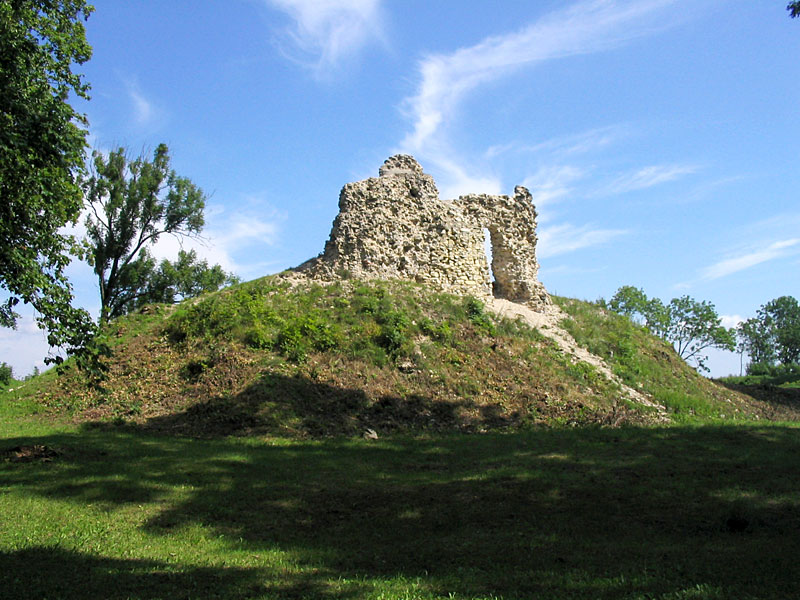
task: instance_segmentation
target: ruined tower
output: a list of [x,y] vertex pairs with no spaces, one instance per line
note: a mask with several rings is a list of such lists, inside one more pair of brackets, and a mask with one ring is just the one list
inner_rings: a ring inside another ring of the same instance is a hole
[[[339,210],[323,253],[300,266],[298,270],[312,277],[331,279],[346,276],[362,279],[404,279],[419,282],[449,293],[487,297],[493,295],[541,309],[551,302],[538,278],[538,264],[536,258],[536,213],[530,193],[522,186],[515,187],[514,196],[477,194],[464,195],[455,200],[441,201],[434,181],[410,155],[397,155],[388,158],[379,170],[379,177],[346,184],[340,193]],[[492,250],[491,272],[495,276],[492,284],[485,246],[487,230]]]

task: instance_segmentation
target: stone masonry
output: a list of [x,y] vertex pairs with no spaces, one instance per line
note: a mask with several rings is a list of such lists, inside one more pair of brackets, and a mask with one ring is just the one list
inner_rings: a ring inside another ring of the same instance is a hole
[[[329,280],[344,277],[363,279],[402,279],[415,281],[446,292],[481,297],[494,296],[525,304],[536,310],[544,310],[550,303],[549,296],[537,277],[538,265],[536,258],[536,213],[529,190],[521,186],[516,187],[513,196],[477,194],[469,194],[450,201],[440,200],[435,182],[410,155],[397,155],[388,158],[379,170],[379,177],[346,184],[340,193],[339,210],[323,253],[298,267],[298,271],[314,278]],[[495,280],[492,285],[485,247],[486,230],[491,240],[492,256],[491,270]]]

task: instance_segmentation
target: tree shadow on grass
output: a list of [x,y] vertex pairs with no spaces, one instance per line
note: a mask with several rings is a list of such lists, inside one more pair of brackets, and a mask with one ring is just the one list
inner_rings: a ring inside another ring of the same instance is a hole
[[[509,435],[449,436],[438,439],[398,438],[369,443],[364,441],[260,442],[251,439],[201,440],[150,436],[134,430],[96,431],[35,441],[64,449],[60,460],[47,464],[0,464],[3,481],[8,489],[74,501],[100,503],[113,512],[134,498],[158,507],[142,527],[155,537],[180,535],[182,526],[202,525],[220,539],[258,552],[278,548],[295,556],[300,571],[321,572],[313,582],[323,598],[325,581],[413,579],[432,595],[589,598],[761,598],[800,597],[800,476],[794,466],[800,451],[798,429],[785,427],[705,427],[701,428],[543,430]],[[239,592],[222,581],[219,596],[236,598]],[[7,441],[10,446],[34,441],[19,439]],[[180,577],[195,570],[186,566]]]
[[728,389],[747,395],[751,399],[754,407],[760,411],[767,418],[774,421],[800,421],[800,388],[790,388],[767,384],[746,385],[731,383],[720,380],[714,381]]
[[183,411],[148,419],[144,425],[149,430],[202,437],[250,434],[274,434],[316,438],[334,436],[356,436],[371,428],[380,433],[402,431],[473,431],[489,428],[503,428],[519,423],[519,415],[504,414],[496,405],[482,406],[471,398],[443,399],[413,393],[403,397],[389,393],[372,399],[363,390],[338,387],[303,376],[289,376],[267,372],[257,381],[236,395],[214,397],[193,404]]
[[240,599],[265,597],[272,598],[323,598],[330,597],[324,587],[309,578],[286,585],[274,585],[271,577],[265,575],[265,570],[252,568],[189,567],[160,561],[110,558],[50,547],[33,547],[11,552],[0,551],[0,597],[15,600],[67,599],[86,600],[160,599],[164,598],[177,599],[223,598]]

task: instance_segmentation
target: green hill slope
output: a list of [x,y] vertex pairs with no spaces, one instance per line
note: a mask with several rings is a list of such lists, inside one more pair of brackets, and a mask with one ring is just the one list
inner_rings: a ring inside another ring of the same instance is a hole
[[[412,283],[343,281],[325,286],[273,275],[175,306],[153,306],[110,323],[106,334],[113,349],[108,379],[100,390],[91,388],[75,370],[57,378],[49,373],[16,395],[33,399],[48,410],[81,421],[134,422],[155,430],[202,436],[251,433],[297,437],[354,436],[371,429],[381,435],[392,432],[487,431],[562,424],[647,424],[660,418],[653,409],[627,400],[618,386],[585,363],[575,362],[549,339],[525,323],[492,316],[478,300],[431,292]],[[667,408],[667,417],[675,422],[794,417],[792,410],[782,411],[706,380],[681,361],[669,346],[627,320],[580,301],[557,299],[568,317],[562,324],[580,344],[605,359],[621,380]]]

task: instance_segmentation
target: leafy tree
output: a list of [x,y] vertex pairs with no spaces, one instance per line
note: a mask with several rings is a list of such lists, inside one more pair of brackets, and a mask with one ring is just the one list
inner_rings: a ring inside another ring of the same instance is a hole
[[733,351],[735,347],[735,339],[733,331],[722,326],[721,321],[713,304],[705,301],[699,302],[686,295],[679,298],[672,299],[667,307],[668,319],[668,326],[664,337],[672,343],[677,353],[687,362],[692,361],[702,370],[708,370],[705,364],[707,357],[703,352],[710,348],[718,348]]
[[185,297],[221,284],[230,279],[219,267],[208,268],[207,262],[198,263],[194,253],[182,253],[176,263],[163,263],[159,269],[148,250],[164,234],[186,237],[198,235],[204,224],[205,194],[187,178],[178,176],[171,168],[167,145],[161,143],[154,152],[152,162],[143,156],[130,160],[122,147],[107,156],[94,152],[93,171],[84,186],[91,213],[87,219],[86,257],[93,266],[99,282],[101,301],[101,320],[117,317],[148,301],[173,300],[177,297]]
[[137,308],[149,303],[174,303],[184,299],[194,297],[206,292],[215,291],[226,285],[232,284],[239,281],[237,277],[224,271],[220,265],[209,266],[206,260],[198,261],[195,250],[187,251],[180,250],[176,261],[163,260],[158,269],[151,272],[144,294],[133,303],[132,308]]
[[633,320],[637,320],[637,316],[643,316],[646,311],[648,300],[647,296],[642,289],[631,286],[621,286],[609,302],[609,308],[615,312],[627,316]]
[[790,16],[793,18],[800,16],[800,0],[790,2],[787,6],[787,10],[790,12]]
[[734,350],[735,346],[734,332],[723,327],[713,304],[704,301],[699,302],[687,296],[672,299],[666,306],[659,298],[648,299],[643,290],[623,285],[609,302],[609,308],[642,323],[654,334],[670,342],[681,357],[688,362],[693,362],[700,370],[708,370],[705,365],[708,356],[703,352],[711,347]]
[[[77,219],[83,204],[79,178],[84,162],[86,122],[67,102],[70,93],[88,99],[88,87],[81,75],[72,72],[73,64],[83,64],[91,57],[91,48],[86,41],[83,23],[93,9],[83,0],[1,0],[0,5],[0,285],[8,294],[0,306],[0,326],[14,327],[19,316],[13,309],[22,301],[35,307],[39,327],[48,331],[48,344],[73,352],[83,348],[94,335],[95,329],[88,312],[71,307],[72,293],[64,272],[74,240],[58,231],[64,225]],[[49,362],[61,362],[59,357],[45,359]]]
[[664,337],[669,325],[669,315],[667,309],[661,300],[657,298],[649,299],[642,289],[631,286],[622,286],[615,294],[609,302],[609,308],[616,312],[627,316],[636,322],[644,325],[654,334]]
[[756,317],[747,320],[739,325],[737,332],[741,349],[747,352],[751,361],[748,367],[748,373],[777,373],[773,367],[777,362],[786,367],[800,362],[800,305],[794,297],[782,296],[763,305],[758,309]]
[[766,364],[772,364],[776,359],[775,348],[769,332],[763,327],[759,319],[751,318],[738,324],[736,332],[739,352],[745,352],[750,356],[751,363]]
[[761,307],[757,313],[757,318],[764,336],[771,341],[774,349],[774,354],[778,361],[785,365],[800,361],[800,305],[794,297],[788,296],[783,296],[769,302]]

